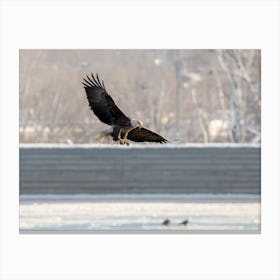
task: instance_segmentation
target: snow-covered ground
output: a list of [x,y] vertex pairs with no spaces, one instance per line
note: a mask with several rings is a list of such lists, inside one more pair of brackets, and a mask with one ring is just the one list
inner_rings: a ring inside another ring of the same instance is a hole
[[[99,231],[145,231],[175,231],[175,230],[192,232],[193,231],[217,231],[260,232],[260,196],[256,195],[211,195],[207,194],[181,195],[158,195],[144,194],[140,195],[20,195],[20,232],[37,231]],[[170,219],[172,223],[168,226],[162,226],[161,223],[166,219]],[[187,226],[181,226],[179,223],[189,218],[189,222]]]
[[242,143],[188,143],[184,144],[180,143],[171,143],[167,143],[163,145],[162,144],[145,142],[139,143],[131,142],[129,146],[121,145],[117,142],[113,142],[112,144],[104,144],[100,143],[96,144],[72,144],[54,143],[56,144],[48,143],[21,143],[19,148],[47,148],[51,149],[56,148],[72,149],[83,148],[87,149],[89,148],[112,149],[117,149],[115,148],[124,149],[151,149],[157,148],[161,149],[172,148],[170,149],[179,148],[222,148],[220,149],[229,148],[260,148],[260,144],[248,143],[250,144]]

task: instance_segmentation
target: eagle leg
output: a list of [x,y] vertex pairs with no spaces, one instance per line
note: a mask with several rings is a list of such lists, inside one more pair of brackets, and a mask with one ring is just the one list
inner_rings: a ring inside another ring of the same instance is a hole
[[121,133],[122,131],[121,128],[118,134],[119,143],[122,145],[126,144],[125,143],[125,140],[121,138]]
[[129,132],[128,130],[125,134],[125,135],[123,140],[126,145],[129,145],[129,140],[128,142],[127,137]]

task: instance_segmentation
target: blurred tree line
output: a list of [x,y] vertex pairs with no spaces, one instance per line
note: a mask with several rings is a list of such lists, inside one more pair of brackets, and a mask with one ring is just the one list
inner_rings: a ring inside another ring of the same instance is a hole
[[107,90],[117,104],[128,116],[142,120],[146,127],[156,130],[168,139],[178,139],[177,143],[194,142],[217,142],[260,143],[261,139],[261,50],[178,50],[19,50],[19,93],[20,115],[20,143],[89,143],[100,142],[99,132],[107,127],[98,120],[90,110],[81,81],[84,76],[91,73],[97,73],[104,82]]

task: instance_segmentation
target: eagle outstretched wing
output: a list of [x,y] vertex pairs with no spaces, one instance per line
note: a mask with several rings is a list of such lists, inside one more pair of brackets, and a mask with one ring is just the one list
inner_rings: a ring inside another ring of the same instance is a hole
[[127,138],[132,141],[137,142],[152,142],[165,143],[169,141],[167,140],[158,134],[152,131],[145,128],[138,129],[140,128],[135,128],[129,132]]
[[96,75],[96,79],[91,73],[91,79],[88,75],[82,83],[84,86],[89,104],[90,107],[94,113],[99,119],[101,121],[109,125],[130,125],[130,120],[117,106],[112,98],[107,92],[105,88],[104,82],[100,82],[98,75]]

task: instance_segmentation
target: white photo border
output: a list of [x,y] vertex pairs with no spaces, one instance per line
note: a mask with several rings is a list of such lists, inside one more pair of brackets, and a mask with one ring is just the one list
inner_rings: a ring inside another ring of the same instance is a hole
[[[279,155],[279,76],[279,33],[279,2],[275,0],[214,1],[208,0],[200,1],[44,1],[6,0],[1,2],[1,184],[0,203],[1,211],[1,256],[0,275],[2,279],[248,279],[279,279],[280,248]],[[262,49],[262,233],[253,235],[223,234],[166,235],[122,234],[103,235],[47,234],[33,235],[19,234],[18,208],[19,182],[19,146],[18,123],[19,118],[18,93],[18,63],[19,49],[27,48],[46,48],[97,49],[110,48],[141,49],[145,48],[220,49]]]

